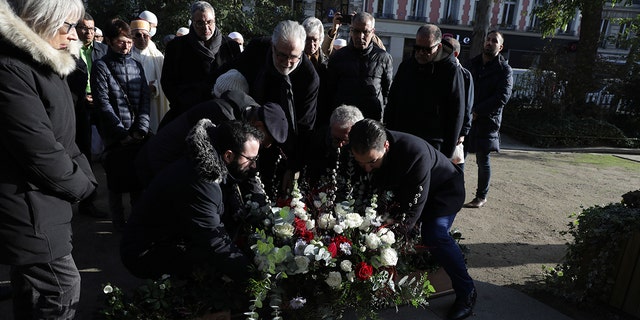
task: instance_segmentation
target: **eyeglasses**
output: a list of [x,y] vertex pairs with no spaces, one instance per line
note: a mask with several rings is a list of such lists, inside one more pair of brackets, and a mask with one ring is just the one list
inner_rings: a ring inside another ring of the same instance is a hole
[[78,29],[89,31],[95,32],[95,27],[89,27],[82,25],[76,26],[77,30]]
[[134,35],[134,37],[139,39],[140,38],[148,38],[151,36],[148,34],[139,32]]
[[352,27],[350,28],[350,32],[351,32],[355,34],[364,34],[362,35],[367,36],[373,32],[373,30],[364,30],[356,29]]
[[119,46],[124,46],[122,45],[131,46],[133,45],[133,42],[130,40],[116,40],[116,44]]
[[201,21],[195,21],[195,26],[199,28],[202,28],[206,26],[213,26],[215,23],[215,19],[211,19],[213,20],[204,21],[200,20]]
[[302,54],[295,56],[297,55],[289,55],[285,53],[278,51],[274,45],[273,50],[276,55],[276,58],[280,60],[285,60],[290,61],[294,63],[298,62],[301,59],[302,55]]
[[64,24],[65,25],[67,26],[67,29],[65,33],[70,33],[72,29],[74,29],[77,25],[77,23],[70,23],[65,21]]
[[240,153],[238,153],[238,154],[252,163],[257,163],[258,159],[259,159],[259,155],[256,155],[256,156],[252,158],[252,157],[245,156],[244,154]]
[[437,42],[437,43],[431,46],[426,46],[414,45],[414,50],[417,52],[432,53],[436,47],[441,43],[439,42]]

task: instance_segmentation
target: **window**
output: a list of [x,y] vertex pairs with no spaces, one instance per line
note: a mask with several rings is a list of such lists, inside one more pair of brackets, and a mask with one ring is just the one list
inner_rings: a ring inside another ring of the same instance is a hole
[[510,27],[515,25],[515,15],[517,8],[517,0],[505,0],[503,4],[502,17],[501,23],[500,21],[501,26]]
[[[536,15],[531,15],[528,27],[527,26],[527,31],[528,31],[539,32],[540,20]],[[545,1],[546,0],[535,0],[535,1],[532,8],[537,8],[541,6]]]
[[458,20],[459,4],[459,0],[447,0],[445,4],[444,11],[444,17],[443,17],[447,22],[452,23]]
[[411,11],[412,15],[417,18],[426,16],[425,11],[426,0],[414,0],[413,3]]

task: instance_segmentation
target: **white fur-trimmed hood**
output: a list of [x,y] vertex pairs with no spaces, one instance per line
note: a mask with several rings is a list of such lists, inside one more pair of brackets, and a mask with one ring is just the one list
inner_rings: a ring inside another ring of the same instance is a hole
[[55,49],[26,25],[24,21],[17,16],[9,4],[6,0],[0,0],[0,36],[7,42],[28,54],[35,61],[40,64],[48,66],[61,76],[65,76],[72,72],[76,67],[76,62],[70,52],[78,53],[80,45],[79,41],[72,41],[67,50],[59,50]]

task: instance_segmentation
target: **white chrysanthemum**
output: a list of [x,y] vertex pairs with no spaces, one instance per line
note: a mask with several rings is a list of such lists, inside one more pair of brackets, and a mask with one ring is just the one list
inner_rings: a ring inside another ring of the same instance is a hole
[[278,236],[282,238],[289,238],[293,236],[295,229],[292,225],[288,224],[278,224],[273,227],[274,233]]
[[323,229],[333,229],[333,228],[336,224],[336,219],[330,214],[326,214],[326,213],[319,216],[318,221],[318,226]]
[[365,236],[365,244],[368,249],[372,250],[376,250],[381,244],[381,240],[379,236],[374,233],[370,233]]
[[340,273],[341,272],[334,271],[330,271],[325,281],[331,288],[339,288],[342,282],[342,277]]
[[296,256],[295,255],[294,260],[298,269],[297,268],[296,273],[306,273],[309,271],[308,269],[310,261],[306,256]]
[[360,227],[360,226],[363,222],[363,218],[357,213],[348,213],[346,216],[345,223],[345,227],[348,228],[354,229]]
[[385,248],[380,251],[381,264],[384,266],[394,266],[397,264],[398,258],[396,250],[392,248]]
[[291,308],[294,309],[301,309],[306,303],[306,299],[302,297],[296,297],[292,299],[291,298],[290,304],[289,302]]
[[343,260],[342,262],[341,260],[340,266],[341,270],[345,272],[351,272],[352,270],[352,262],[349,260]]
[[386,228],[381,228],[377,233],[378,236],[380,236],[381,242],[385,245],[391,245],[395,243],[396,242],[395,235],[390,229]]

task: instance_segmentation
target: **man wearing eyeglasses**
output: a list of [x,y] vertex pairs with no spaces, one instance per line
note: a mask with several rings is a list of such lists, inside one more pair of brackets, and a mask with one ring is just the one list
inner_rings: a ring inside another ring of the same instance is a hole
[[388,129],[406,132],[424,139],[448,158],[452,157],[457,144],[462,143],[459,138],[463,123],[466,103],[466,95],[463,70],[458,65],[453,48],[448,42],[442,42],[442,33],[439,27],[432,24],[427,24],[418,28],[412,57],[401,63],[395,76],[390,92],[384,121]]
[[[248,278],[248,266],[251,262],[234,243],[227,220],[230,214],[228,202],[237,200],[236,184],[247,176],[250,170],[255,169],[258,153],[263,136],[260,131],[247,123],[236,121],[225,122],[216,127],[209,119],[203,119],[194,126],[186,140],[186,150],[183,156],[171,164],[152,181],[135,207],[124,232],[121,247],[121,257],[124,265],[135,277],[157,280],[165,273],[180,279],[194,279],[197,272],[205,278],[222,282],[222,276],[234,280],[230,287],[210,286],[219,290],[237,289],[241,295]],[[248,297],[239,297],[229,290],[223,293],[230,301],[217,301],[228,307],[237,301],[247,301]]]
[[327,110],[322,110],[322,114],[330,114],[334,109],[343,104],[354,105],[361,110],[365,118],[381,120],[386,103],[393,76],[392,56],[384,50],[374,45],[372,41],[375,30],[375,19],[370,13],[360,12],[353,15],[350,31],[351,40],[348,45],[331,56],[328,63],[327,86],[330,97],[326,106]]
[[140,62],[143,67],[150,91],[150,122],[149,127],[152,132],[157,132],[158,125],[163,117],[169,109],[169,103],[160,84],[160,82],[164,60],[164,55],[155,46],[149,45],[152,43],[150,34],[151,26],[147,20],[137,19],[130,22],[134,46],[131,51],[133,58]]
[[364,119],[354,124],[349,133],[349,144],[355,161],[370,177],[371,184],[381,192],[391,191],[394,195],[393,202],[399,204],[390,214],[399,225],[396,232],[403,232],[404,236],[411,237],[419,230],[424,244],[449,276],[456,295],[456,299],[447,316],[447,320],[459,320],[471,316],[475,304],[477,295],[473,279],[469,275],[461,249],[451,236],[449,231],[465,199],[464,178],[463,172],[446,157],[422,139],[410,134],[386,129],[380,122],[370,119]]
[[[90,79],[91,70],[94,62],[102,58],[107,52],[107,46],[95,40],[95,25],[94,18],[87,12],[74,26],[67,27],[74,27],[78,36],[78,40],[83,44],[80,48],[79,56],[76,60],[76,68],[67,78],[67,82],[72,93],[76,115],[76,142],[81,151],[88,159],[92,159],[92,140],[100,141],[99,137],[92,137],[92,118],[92,114],[96,111],[94,107]],[[87,198],[80,202],[79,207],[79,213],[85,215],[102,218],[108,216],[107,212],[98,209],[93,202],[96,196],[95,192],[91,197]]]
[[190,7],[190,18],[192,22],[189,33],[181,37],[177,37],[168,43],[165,52],[165,58],[160,81],[165,94],[170,103],[170,109],[161,121],[159,128],[196,104],[211,99],[211,89],[215,82],[216,70],[224,64],[233,60],[240,52],[240,48],[237,42],[224,35],[216,25],[216,15],[213,7],[207,1],[197,1]]

